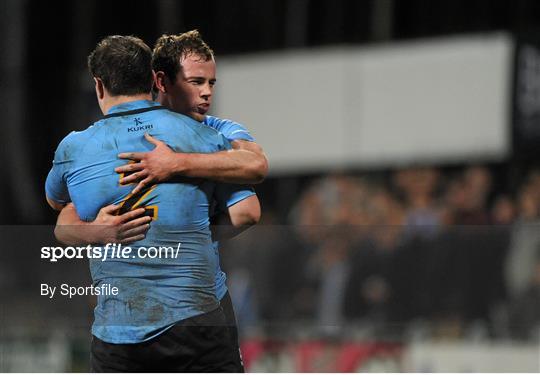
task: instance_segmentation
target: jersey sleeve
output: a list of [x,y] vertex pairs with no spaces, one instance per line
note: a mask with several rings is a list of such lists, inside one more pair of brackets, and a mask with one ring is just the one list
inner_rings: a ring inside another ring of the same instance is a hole
[[220,211],[224,211],[228,208],[249,197],[256,195],[253,187],[246,185],[230,184],[222,183],[218,183],[216,187],[215,194],[215,198],[217,202],[217,205],[216,209]]
[[66,175],[68,166],[71,162],[71,155],[69,154],[70,144],[68,136],[61,142],[56,151],[54,156],[53,165],[46,179],[45,188],[46,196],[56,202],[62,204],[66,204],[71,201],[67,186],[67,179]]
[[233,121],[212,116],[207,116],[203,122],[203,123],[213,128],[224,135],[229,141],[244,140],[253,142],[255,141],[247,129],[243,125]]
[[232,146],[229,140],[222,134],[218,132],[215,136],[214,140],[216,151],[221,151],[228,150],[232,149]]

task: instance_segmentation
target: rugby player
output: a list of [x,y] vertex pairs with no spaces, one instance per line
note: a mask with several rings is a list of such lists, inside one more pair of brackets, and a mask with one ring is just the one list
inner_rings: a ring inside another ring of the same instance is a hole
[[[215,293],[215,273],[217,262],[209,231],[209,211],[212,199],[216,199],[220,207],[227,210],[233,224],[246,222],[246,217],[251,217],[252,223],[258,220],[260,208],[252,190],[223,188],[211,181],[200,179],[181,179],[170,183],[145,186],[138,192],[130,194],[130,187],[118,184],[118,175],[110,173],[119,163],[116,153],[121,149],[133,151],[150,147],[140,132],[150,128],[154,136],[178,151],[205,153],[231,149],[229,142],[214,130],[182,115],[171,112],[151,101],[152,72],[150,66],[150,49],[138,38],[114,36],[103,39],[89,57],[89,67],[96,83],[96,93],[100,107],[105,117],[83,132],[73,132],[63,140],[56,151],[54,163],[46,184],[47,200],[53,208],[60,209],[71,200],[77,208],[76,212],[85,222],[94,219],[99,209],[108,203],[120,203],[123,212],[142,206],[146,213],[157,220],[158,225],[153,225],[139,245],[165,245],[175,242],[181,243],[183,250],[179,259],[123,260],[108,262],[90,259],[92,275],[95,285],[108,282],[122,291],[116,298],[99,297],[93,326],[92,367],[95,371],[237,371],[225,318]],[[139,130],[131,131],[134,124]]]
[[268,170],[268,162],[261,147],[256,142],[245,127],[232,121],[206,115],[212,103],[214,86],[216,82],[216,65],[213,52],[202,39],[198,31],[193,30],[179,35],[163,35],[157,40],[153,53],[152,66],[156,74],[155,86],[158,92],[157,101],[174,111],[191,117],[219,131],[228,138],[233,146],[233,150],[209,154],[197,154],[175,153],[162,143],[156,142],[156,148],[150,153],[130,153],[120,154],[121,158],[130,159],[138,162],[117,168],[117,173],[132,173],[123,179],[122,183],[139,182],[134,192],[149,184],[164,181],[175,175],[208,178],[223,182],[253,184],[260,183],[266,177]]
[[[151,152],[120,154],[121,157],[131,159],[138,162],[118,167],[117,172],[127,174],[120,181],[125,184],[139,182],[133,192],[138,193],[144,186],[169,179],[174,175],[184,175],[194,177],[201,177],[233,183],[258,183],[267,175],[268,164],[261,147],[255,143],[248,131],[241,125],[232,121],[206,115],[212,102],[213,90],[216,79],[216,66],[213,53],[197,31],[193,30],[179,35],[164,35],[159,38],[154,49],[152,64],[156,77],[157,100],[171,110],[187,115],[221,132],[233,145],[234,149],[210,154],[176,153],[165,144],[148,135],[147,140],[156,146]],[[121,216],[113,216],[118,206],[109,206],[100,211],[96,222],[108,229],[103,231],[96,230],[100,227],[88,225],[82,227],[73,225],[82,225],[74,208],[69,205],[59,216],[57,230],[57,238],[66,244],[125,242],[143,237],[146,221],[144,216],[132,221],[145,210],[129,212]],[[219,268],[219,261],[216,273],[216,293],[225,312],[231,331],[232,344],[237,348],[238,355],[236,358],[239,372],[243,371],[238,342],[238,335],[233,307],[226,285],[226,274]],[[236,225],[251,224],[253,219],[248,216]]]

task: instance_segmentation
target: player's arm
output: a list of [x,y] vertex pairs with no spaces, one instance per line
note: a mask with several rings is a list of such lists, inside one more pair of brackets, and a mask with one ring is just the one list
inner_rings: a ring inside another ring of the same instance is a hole
[[101,209],[93,222],[85,222],[80,219],[71,200],[66,182],[66,176],[70,159],[65,149],[74,149],[66,146],[70,143],[71,134],[61,142],[56,152],[52,167],[47,177],[45,185],[46,199],[49,205],[54,209],[60,211],[55,230],[55,236],[61,242],[68,245],[75,245],[93,243],[100,243],[105,244],[110,242],[119,243],[129,243],[144,238],[144,234],[148,229],[149,217],[139,217],[144,213],[144,209],[134,210],[119,216],[114,216],[118,206],[108,206]]
[[50,207],[57,211],[61,210],[71,201],[66,182],[64,178],[65,167],[65,163],[59,156],[63,144],[62,142],[59,146],[54,158],[52,167],[47,176],[45,184],[45,194],[46,200]]
[[212,231],[212,235],[214,241],[229,239],[236,236],[259,222],[261,215],[261,210],[259,201],[257,195],[252,195],[231,206],[228,207],[226,211],[222,212],[212,219],[213,224]]
[[54,233],[58,241],[66,245],[73,246],[77,245],[96,244],[119,243],[126,244],[144,239],[146,233],[149,228],[149,223],[152,219],[148,216],[143,216],[145,209],[141,208],[127,212],[121,215],[115,215],[119,207],[115,205],[104,206],[99,212],[95,220],[91,222],[81,220],[74,205],[70,203],[63,208],[58,217]]
[[256,184],[262,182],[268,172],[268,163],[262,148],[255,142],[240,140],[231,141],[232,149],[209,154],[195,153],[176,153],[164,143],[146,134],[145,136],[148,141],[156,146],[151,152],[142,152],[123,153],[119,155],[120,158],[136,161],[114,169],[118,173],[131,173],[119,182],[125,184],[140,181],[132,193],[136,193],[144,187],[167,180],[176,175],[211,179],[222,182],[241,184]]
[[46,194],[46,200],[50,207],[57,211],[61,211],[65,206],[65,204],[60,203],[54,200],[48,196]]
[[219,152],[212,154],[191,154],[177,153],[175,157],[179,157],[179,170],[176,174],[181,174],[192,177],[207,178],[226,183],[247,184],[257,184],[262,182],[268,173],[268,163],[262,148],[257,143],[243,140],[236,140],[231,142],[233,149]]
[[218,183],[213,194],[216,204],[215,209],[217,213],[211,219],[213,226],[212,233],[215,240],[231,238],[251,227],[259,222],[261,215],[261,210],[258,198],[254,190],[251,186],[232,184]]

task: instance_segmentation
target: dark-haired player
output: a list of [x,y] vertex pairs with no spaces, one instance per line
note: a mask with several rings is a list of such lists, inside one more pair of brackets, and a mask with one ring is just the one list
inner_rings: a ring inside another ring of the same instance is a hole
[[[210,154],[176,153],[165,144],[148,136],[147,139],[156,146],[151,152],[121,154],[121,156],[138,162],[117,168],[118,173],[132,173],[120,181],[124,183],[139,182],[133,192],[138,191],[149,184],[168,180],[175,175],[184,175],[192,177],[202,177],[232,183],[257,183],[267,175],[267,162],[260,146],[256,143],[245,127],[232,121],[206,115],[212,103],[213,90],[216,79],[216,65],[213,52],[202,39],[198,31],[194,30],[178,35],[163,35],[157,40],[153,53],[152,66],[156,74],[157,101],[172,110],[189,116],[219,131],[231,142],[234,149]],[[92,228],[84,230],[79,226],[64,226],[80,224],[73,208],[68,206],[60,215],[58,223],[65,227],[59,239],[67,243],[110,242],[105,232],[90,233]],[[238,335],[233,307],[226,285],[226,276],[219,266],[219,261],[216,270],[216,293],[225,312],[231,331],[232,344],[238,349],[237,363],[239,372],[244,370],[238,348]],[[136,221],[127,222],[122,217],[112,216],[112,211],[118,207],[107,207],[99,216],[101,223],[107,223],[118,242],[136,235],[142,236],[135,227]],[[113,228],[118,228],[118,233],[114,232]]]
[[260,209],[253,191],[237,189],[232,196],[229,189],[222,189],[213,182],[203,179],[177,180],[170,183],[147,186],[133,195],[130,186],[119,185],[119,176],[112,171],[123,163],[116,157],[119,150],[132,151],[150,149],[151,145],[143,137],[144,131],[148,131],[175,150],[196,153],[208,153],[230,149],[230,143],[216,131],[185,116],[171,112],[151,100],[152,73],[150,65],[151,51],[141,40],[133,37],[113,36],[102,40],[89,57],[89,68],[95,80],[98,102],[105,117],[84,131],[71,133],[59,145],[46,184],[47,201],[58,210],[72,200],[82,220],[93,220],[101,207],[111,203],[119,205],[124,211],[142,207],[155,221],[148,231],[145,239],[132,245],[138,247],[182,245],[178,258],[126,258],[104,261],[97,259],[89,260],[95,286],[106,283],[117,287],[120,292],[116,296],[99,295],[93,324],[92,365],[94,371],[185,371],[196,372],[237,371],[225,317],[215,294],[215,273],[217,260],[209,228],[209,210],[214,198],[221,208],[227,210],[234,225],[251,224],[258,220]]

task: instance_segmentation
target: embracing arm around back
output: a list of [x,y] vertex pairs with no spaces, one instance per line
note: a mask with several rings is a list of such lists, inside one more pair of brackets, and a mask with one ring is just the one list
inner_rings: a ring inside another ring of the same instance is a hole
[[69,246],[92,244],[96,244],[119,243],[126,244],[141,240],[145,238],[145,234],[149,228],[149,223],[152,219],[148,216],[143,216],[145,209],[141,208],[130,211],[121,215],[115,215],[120,206],[110,205],[101,208],[95,220],[91,222],[87,222],[80,219],[74,205],[70,203],[63,208],[58,217],[54,233],[58,241]]
[[135,162],[114,169],[118,173],[130,173],[119,182],[126,184],[139,182],[132,193],[136,193],[146,186],[167,180],[176,175],[181,175],[189,177],[205,178],[227,183],[244,184],[256,184],[262,182],[268,173],[268,162],[262,149],[257,143],[243,140],[236,140],[231,142],[233,149],[209,154],[193,153],[176,153],[164,143],[146,134],[146,139],[156,147],[151,152],[141,152],[123,153],[118,156],[123,159],[128,159]]

